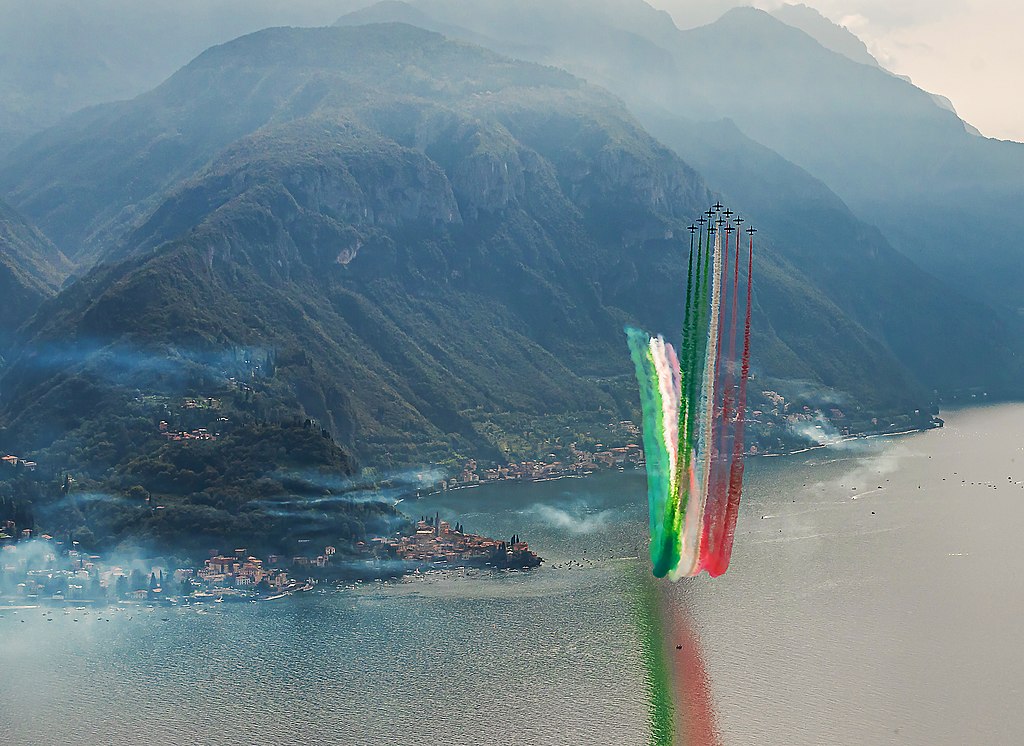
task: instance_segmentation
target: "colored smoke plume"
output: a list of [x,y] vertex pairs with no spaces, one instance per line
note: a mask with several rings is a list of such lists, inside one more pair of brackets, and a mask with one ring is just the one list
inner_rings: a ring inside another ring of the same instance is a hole
[[[714,578],[725,572],[730,560],[742,487],[747,385],[750,366],[750,333],[754,228],[748,228],[749,246],[742,247],[740,219],[717,204],[691,226],[683,332],[679,351],[663,339],[634,328],[625,329],[640,388],[647,467],[652,566],[655,577],[693,577],[705,570]],[[742,341],[737,337],[742,318]]]

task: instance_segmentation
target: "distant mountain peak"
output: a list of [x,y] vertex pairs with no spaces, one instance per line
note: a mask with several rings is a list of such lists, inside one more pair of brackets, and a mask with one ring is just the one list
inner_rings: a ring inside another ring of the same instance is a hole
[[771,38],[805,38],[809,36],[806,32],[782,21],[769,12],[750,6],[738,6],[727,11],[717,20],[703,27],[693,30],[698,33],[704,30],[714,30],[718,32],[738,33],[753,37],[762,37],[767,34],[772,34]]
[[761,9],[750,6],[741,5],[730,9],[723,14],[715,23],[734,24],[740,22],[749,23],[772,18],[771,14]]
[[878,67],[879,63],[869,50],[864,42],[846,27],[832,21],[815,9],[803,4],[786,4],[772,12],[773,16],[787,25],[797,28],[810,36],[825,48],[842,55],[858,63]]

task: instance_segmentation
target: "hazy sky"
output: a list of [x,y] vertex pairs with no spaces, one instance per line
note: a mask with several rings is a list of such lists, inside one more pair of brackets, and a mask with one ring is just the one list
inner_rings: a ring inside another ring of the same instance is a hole
[[[1024,3],[1018,0],[801,0],[857,34],[887,69],[912,78],[914,83],[928,91],[944,95],[952,101],[961,117],[981,130],[986,136],[1024,141],[1024,96],[1020,95],[1024,73]],[[732,6],[749,3],[768,10],[783,4],[780,0],[647,0],[653,5],[671,11],[680,25],[699,25],[710,21]]]

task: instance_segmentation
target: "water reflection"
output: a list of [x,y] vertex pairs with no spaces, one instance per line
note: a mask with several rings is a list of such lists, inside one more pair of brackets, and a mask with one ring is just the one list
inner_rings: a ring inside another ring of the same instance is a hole
[[668,642],[673,663],[675,698],[680,715],[678,719],[681,738],[678,742],[694,746],[722,746],[722,737],[719,729],[712,688],[712,684],[705,661],[705,653],[684,597],[678,587],[663,589],[662,607],[666,638]]
[[684,586],[653,578],[647,568],[638,562],[627,572],[627,581],[633,585],[627,594],[633,605],[633,618],[642,652],[646,680],[644,689],[648,700],[650,746],[672,746],[677,743],[692,746],[721,746],[723,741],[718,725],[710,677],[705,662],[705,653],[685,599]]

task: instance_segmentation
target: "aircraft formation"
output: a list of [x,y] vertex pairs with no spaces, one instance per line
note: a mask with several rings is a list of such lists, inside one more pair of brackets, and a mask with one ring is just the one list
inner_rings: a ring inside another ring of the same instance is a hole
[[[661,337],[628,326],[626,334],[639,382],[648,480],[652,564],[655,577],[694,577],[704,570],[714,578],[726,572],[731,557],[743,480],[744,428],[750,361],[750,333],[755,227],[742,228],[745,220],[718,202],[691,223],[682,337],[678,349]],[[747,246],[742,246],[742,233],[748,234]],[[737,339],[742,319],[743,337]]]

